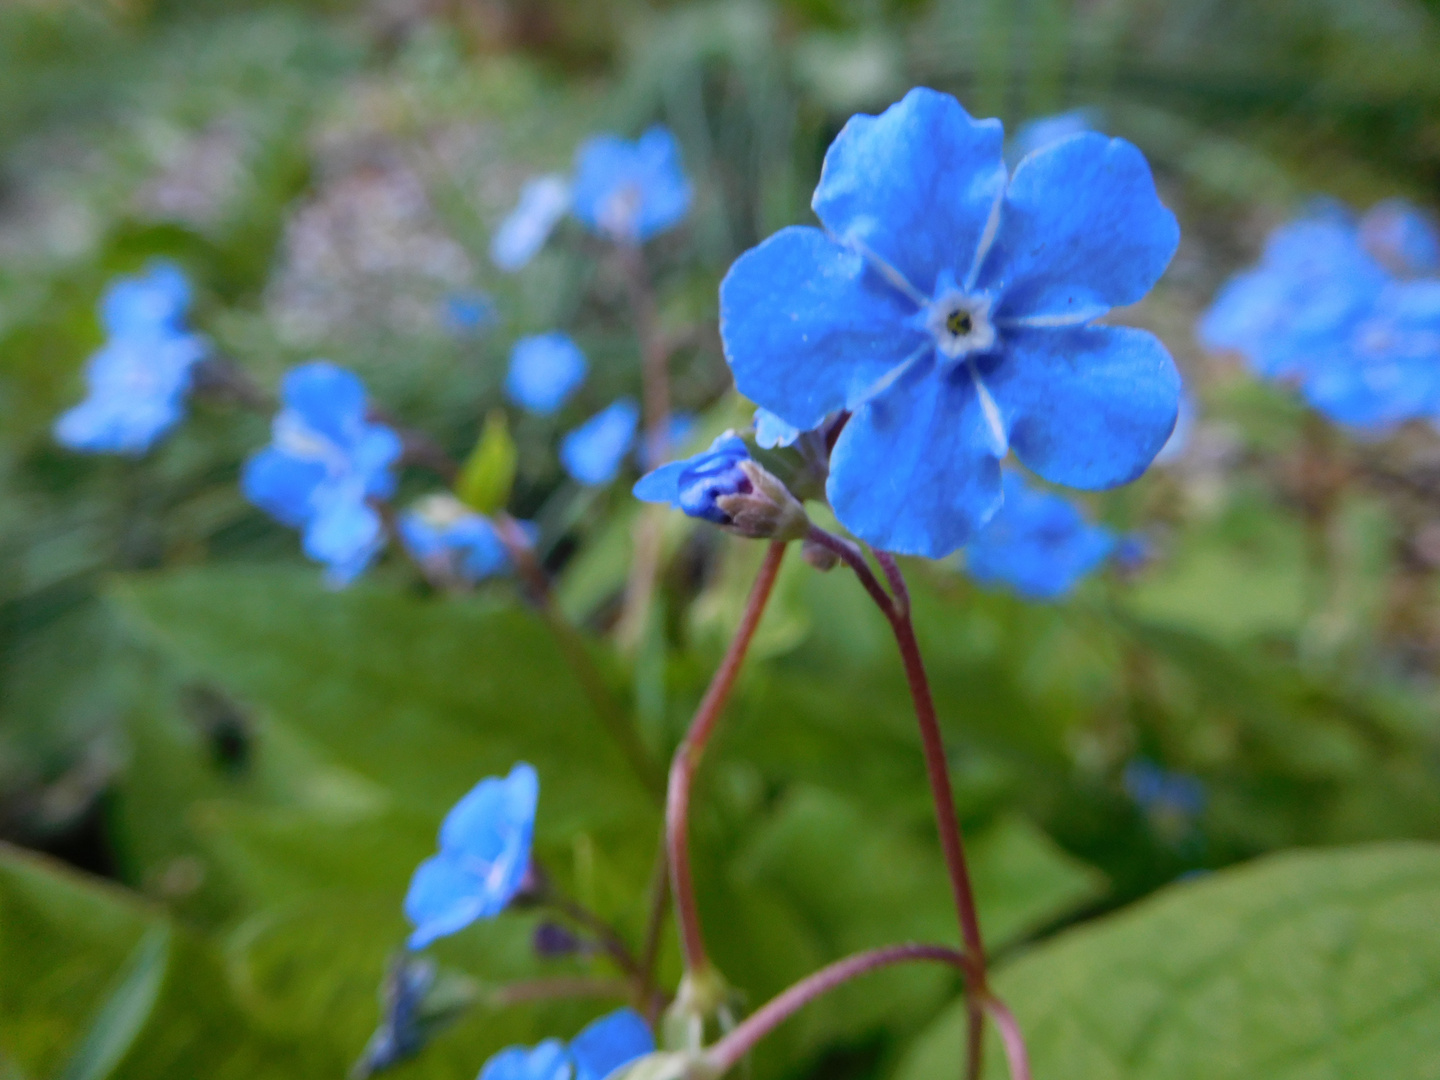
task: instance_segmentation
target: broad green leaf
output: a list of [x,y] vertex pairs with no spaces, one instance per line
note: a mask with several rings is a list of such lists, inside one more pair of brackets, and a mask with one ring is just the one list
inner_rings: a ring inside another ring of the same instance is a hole
[[[1013,1008],[1028,1039],[1034,1076],[1085,1080],[1308,1080],[1332,1077],[1353,1080],[1434,1080],[1440,1066],[1440,846],[1393,842],[1353,848],[1287,853],[1172,887],[1116,915],[1070,930],[1003,967],[996,980],[997,993]],[[964,1010],[957,1002],[919,1039],[896,1073],[896,1080],[928,1080],[956,1075]],[[999,1080],[1007,1075],[998,1045],[990,1039],[986,1077]]]
[[491,514],[504,508],[508,501],[515,478],[517,461],[517,449],[509,432],[504,412],[497,409],[488,415],[475,445],[462,467],[455,487],[457,498],[481,514]]

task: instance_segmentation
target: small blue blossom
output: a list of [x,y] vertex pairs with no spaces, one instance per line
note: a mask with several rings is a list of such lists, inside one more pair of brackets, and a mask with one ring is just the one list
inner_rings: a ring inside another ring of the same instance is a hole
[[411,509],[400,515],[396,528],[402,541],[417,561],[436,577],[443,580],[473,583],[483,578],[505,572],[510,564],[507,550],[489,519],[469,509],[452,496],[437,493],[422,499]]
[[491,261],[501,270],[513,273],[526,266],[543,247],[555,227],[571,208],[571,187],[564,177],[552,174],[535,178],[525,183],[516,206],[500,225],[492,239],[490,250]]
[[1142,810],[1153,815],[1192,819],[1203,811],[1206,800],[1205,787],[1199,779],[1191,775],[1169,771],[1144,758],[1136,758],[1127,764],[1123,773],[1123,782],[1126,792]]
[[492,1057],[481,1070],[478,1080],[604,1080],[619,1069],[655,1050],[653,1036],[641,1017],[631,1009],[623,1008],[591,1023],[572,1040],[568,1047],[558,1039],[548,1039],[533,1048],[515,1046],[504,1049]]
[[240,482],[246,498],[285,524],[302,530],[305,554],[328,567],[328,579],[337,586],[353,581],[385,544],[384,524],[370,500],[386,499],[393,493],[396,481],[392,468],[402,452],[401,440],[390,428],[367,421],[366,393],[357,376],[328,362],[316,361],[296,367],[286,374],[282,386],[283,407],[272,423],[272,444],[248,459]]
[[1395,198],[1378,203],[1365,214],[1359,225],[1361,238],[1368,251],[1394,274],[1409,277],[1440,274],[1440,233],[1432,216],[1403,199]]
[[591,231],[625,244],[640,244],[678,224],[687,215],[691,200],[691,187],[683,171],[678,144],[668,129],[655,125],[634,142],[607,133],[590,138],[577,150],[573,197],[573,215]]
[[539,415],[550,415],[560,409],[583,382],[588,370],[588,363],[582,351],[566,334],[555,331],[518,340],[512,348],[505,388],[510,399],[524,408]]
[[716,503],[718,497],[751,493],[753,487],[750,479],[740,467],[741,462],[749,460],[750,456],[745,443],[732,433],[726,432],[717,438],[707,450],[691,457],[665,465],[641,478],[633,488],[634,495],[642,501],[667,504],[691,516],[722,525],[730,524],[733,518]]
[[1140,300],[1162,274],[1179,240],[1176,219],[1159,201],[1145,157],[1131,144],[1092,133],[1076,134],[1032,153],[1009,176],[1001,158],[1002,130],[998,121],[976,122],[951,96],[919,88],[879,116],[853,116],[828,151],[812,206],[825,228],[787,227],[736,261],[721,287],[721,332],[738,391],[794,428],[811,431],[831,412],[851,412],[832,452],[826,490],[837,517],[855,535],[884,550],[939,558],[968,541],[1000,504],[1000,461],[1012,448],[1021,462],[1051,482],[1092,490],[1116,486],[1140,476],[1170,435],[1177,409],[1179,374],[1159,339],[1142,330],[1091,324],[1111,309]]
[[1387,282],[1387,274],[1362,246],[1355,224],[1342,214],[1329,209],[1282,226],[1269,237],[1260,264],[1228,281],[1200,322],[1197,335],[1205,348],[1239,352],[1261,378],[1304,380],[1319,350],[1328,349],[1337,337],[1344,336],[1373,304]]
[[633,445],[640,417],[639,408],[632,399],[620,399],[563,437],[560,449],[561,460],[568,474],[579,483],[588,486],[599,486],[610,483],[617,475],[626,455]]
[[446,297],[442,306],[441,317],[445,330],[458,337],[472,337],[494,324],[496,317],[494,303],[486,294],[476,291],[455,292]]
[[57,418],[52,432],[60,444],[81,452],[139,455],[147,450],[182,418],[194,367],[210,350],[205,338],[185,331],[182,321],[190,300],[189,286],[182,272],[173,264],[158,261],[149,265],[143,275],[116,280],[107,290],[100,304],[101,321],[110,336],[106,343],[88,358],[84,369],[87,398]]
[[983,584],[1005,584],[1026,600],[1055,601],[1069,592],[1080,579],[1103,563],[1115,546],[1115,537],[1105,529],[1089,524],[1074,505],[1062,497],[1029,487],[1017,473],[1006,471],[1003,482],[1004,500],[1000,509],[965,550],[965,565],[970,577]]
[[435,940],[461,930],[477,919],[494,917],[506,907],[520,889],[529,871],[534,820],[538,801],[538,777],[532,766],[519,762],[506,778],[488,777],[482,780],[449,811],[439,833],[439,854],[424,861],[415,871],[405,901],[405,913],[415,928],[407,943],[412,950],[422,949]]

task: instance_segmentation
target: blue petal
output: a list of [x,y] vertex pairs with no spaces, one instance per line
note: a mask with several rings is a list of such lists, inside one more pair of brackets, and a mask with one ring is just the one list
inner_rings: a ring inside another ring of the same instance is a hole
[[1108,488],[1131,481],[1143,473],[1171,435],[1178,410],[1180,378],[1172,359],[1155,335],[1134,328],[1094,327],[1062,331],[1034,331],[1010,336],[1006,358],[983,378],[998,406],[1014,452],[1024,464],[1049,482],[1085,489]]
[[558,1039],[548,1039],[533,1048],[515,1046],[504,1049],[488,1060],[480,1072],[478,1080],[571,1080],[572,1062],[568,1051]]
[[532,179],[524,185],[517,205],[501,224],[494,235],[490,248],[491,261],[503,271],[514,272],[526,265],[545,244],[554,228],[568,211],[571,203],[570,187],[562,176],[547,175]]
[[366,395],[363,382],[351,372],[326,361],[313,361],[295,367],[286,373],[282,382],[282,397],[285,404],[299,414],[309,426],[341,446],[345,446],[357,438],[366,415]]
[[560,332],[552,332],[521,339],[513,345],[505,387],[508,396],[523,407],[540,415],[550,415],[564,404],[584,380],[588,367],[585,356],[568,336]]
[[1179,227],[1173,214],[1160,203],[1144,154],[1126,141],[1087,132],[1044,147],[1020,162],[1006,192],[998,232],[979,279],[981,287],[1001,294],[998,319],[1037,318],[1079,323],[1141,299],[1159,279],[1178,245]]
[[312,497],[318,485],[326,478],[325,467],[317,462],[299,460],[268,446],[257,453],[246,462],[241,474],[241,489],[247,499],[285,524],[295,528],[303,526],[313,514]]
[[108,333],[117,336],[177,329],[191,299],[190,286],[182,270],[171,261],[158,259],[150,262],[142,274],[118,279],[107,288],[100,305],[101,321]]
[[788,424],[769,410],[761,408],[756,410],[753,421],[755,430],[755,439],[758,446],[768,449],[791,445],[798,440],[802,433],[800,429]]
[[832,451],[827,493],[838,519],[854,534],[879,549],[939,559],[964,544],[995,510],[1000,500],[1000,475],[994,438],[968,372],[963,367],[943,378],[929,366],[904,377],[850,418]]
[[1383,201],[1366,213],[1360,223],[1360,232],[1366,247],[1380,262],[1396,273],[1407,276],[1432,275],[1440,271],[1440,233],[1433,218],[1406,200],[1397,198]]
[[690,459],[684,459],[663,466],[648,473],[637,481],[631,492],[640,500],[653,503],[659,503],[674,506],[678,499],[678,481],[690,464]]
[[592,487],[606,484],[614,479],[634,440],[639,420],[639,407],[630,399],[620,399],[562,438],[560,450],[561,461],[568,473],[579,483]]
[[333,584],[346,585],[363,570],[384,545],[384,528],[379,514],[363,500],[356,485],[352,482],[340,485],[320,485],[312,498],[314,515],[307,524],[302,545],[308,556],[329,566]]
[[908,324],[916,306],[869,268],[863,258],[812,228],[788,227],[739,257],[727,274],[720,289],[721,332],[726,355],[739,392],[793,426],[806,430],[816,427],[829,412],[858,406],[876,383],[931,339]]
[[538,776],[533,767],[524,762],[515,764],[507,778],[489,777],[483,779],[450,810],[443,822],[439,835],[441,848],[479,863],[491,863],[503,857],[520,863],[519,876],[527,869],[531,838],[538,801]]
[[365,495],[370,498],[387,499],[395,492],[396,478],[390,467],[397,462],[403,451],[403,444],[398,434],[389,428],[376,424],[365,424],[360,428],[358,436],[350,449],[349,467],[363,479]]
[[634,144],[611,134],[592,137],[578,149],[573,194],[573,211],[577,219],[593,231],[627,243],[641,242],[678,223],[688,211],[692,192],[681,165],[678,145],[669,131],[658,125],[646,131]]
[[632,1009],[622,1008],[589,1024],[570,1042],[570,1051],[576,1065],[575,1080],[605,1080],[614,1071],[655,1050],[654,1038],[643,1019]]
[[1024,123],[1014,132],[1006,151],[1007,161],[1013,165],[1032,153],[1071,136],[1094,130],[1096,126],[1096,117],[1093,110],[1086,108],[1078,108],[1058,114],[1035,118]]
[[475,875],[458,858],[442,853],[423,861],[413,874],[404,904],[405,915],[416,928],[407,941],[411,950],[421,950],[438,938],[452,934],[466,927],[486,913],[488,899],[479,886]]
[[829,231],[845,242],[862,245],[901,273],[918,292],[931,295],[939,272],[949,269],[958,281],[966,277],[1007,174],[1002,161],[1003,130],[998,120],[974,121],[953,96],[918,87],[878,116],[853,115],[828,150],[811,206]]
[[1068,593],[1083,576],[1099,566],[1114,548],[1116,539],[1106,530],[1088,524],[1074,505],[1058,495],[1029,488],[1017,474],[1008,471],[1004,478],[1004,504],[966,549],[966,571],[980,583],[1003,583],[1023,597],[1034,600],[1055,600]]

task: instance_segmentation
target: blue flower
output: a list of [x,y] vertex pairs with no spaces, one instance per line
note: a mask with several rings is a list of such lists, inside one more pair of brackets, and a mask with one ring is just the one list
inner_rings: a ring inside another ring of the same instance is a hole
[[1361,220],[1359,225],[1362,241],[1369,252],[1392,272],[1402,276],[1420,276],[1440,273],[1440,234],[1432,217],[1404,199],[1395,198],[1383,201],[1370,209]]
[[1338,336],[1344,336],[1372,305],[1387,282],[1387,275],[1362,246],[1355,225],[1346,216],[1332,211],[1309,216],[1281,227],[1270,236],[1259,265],[1230,279],[1197,327],[1201,343],[1211,350],[1233,350],[1243,355],[1259,376],[1274,379],[1304,379],[1319,351],[1328,348]]
[[469,509],[452,496],[439,494],[426,497],[400,516],[396,527],[401,540],[417,561],[442,580],[472,583],[507,570],[510,563],[507,551],[493,525],[486,517]]
[[512,348],[505,389],[512,401],[537,414],[550,415],[562,407],[586,377],[588,366],[585,356],[574,342],[563,333],[557,331],[519,339]]
[[284,406],[272,421],[272,444],[248,459],[240,482],[247,498],[285,524],[302,530],[305,554],[327,566],[329,581],[340,586],[354,579],[385,544],[383,522],[369,500],[387,498],[394,492],[395,478],[391,468],[402,453],[401,440],[389,427],[368,422],[365,389],[357,376],[328,362],[316,361],[293,368],[285,377],[281,388]]
[[107,342],[87,359],[84,372],[88,394],[83,401],[57,418],[53,431],[56,440],[68,448],[82,452],[142,454],[183,417],[185,398],[191,386],[193,366],[207,355],[209,345],[203,337],[185,331],[182,320],[189,303],[189,287],[182,272],[171,263],[155,262],[141,276],[119,279],[108,288],[100,304],[101,320],[109,335]]
[[528,181],[522,190],[518,204],[500,225],[491,241],[490,254],[493,263],[503,271],[514,272],[524,267],[543,247],[554,228],[570,209],[571,192],[569,183],[562,176],[546,175]]
[[434,964],[425,959],[402,954],[387,973],[383,987],[383,1011],[380,1023],[351,1074],[362,1077],[368,1077],[391,1068],[419,1052],[426,1040],[426,1025],[421,1015],[425,997],[435,985],[436,971]]
[[1167,439],[1174,422],[1180,382],[1173,362],[1156,337],[1137,329],[1089,325],[1112,308],[1140,300],[1162,273],[1179,241],[1175,218],[1158,200],[1148,165],[1133,145],[1094,134],[1075,135],[1035,152],[1009,177],[1002,161],[999,121],[975,122],[950,96],[918,88],[880,116],[853,116],[829,149],[812,205],[825,228],[787,227],[736,261],[721,287],[721,331],[739,392],[793,427],[810,431],[834,410],[852,412],[834,447],[826,489],[836,516],[854,534],[882,549],[939,558],[967,541],[1000,504],[1000,460],[1011,448],[1027,466],[1051,482],[1092,489],[1116,486],[1140,475]]
[[722,525],[729,525],[733,518],[716,503],[720,497],[750,493],[753,489],[751,481],[739,464],[751,458],[745,443],[732,433],[726,432],[717,438],[707,450],[691,457],[665,465],[641,478],[633,488],[634,495],[643,501],[667,504],[691,516]]
[[615,478],[626,455],[633,444],[639,420],[639,408],[631,399],[620,399],[563,437],[560,449],[561,461],[570,476],[585,486],[598,486],[607,484]]
[[771,449],[793,445],[803,433],[800,429],[788,424],[778,416],[762,408],[756,410],[753,418],[756,444],[762,448]]
[[1090,131],[1095,128],[1095,117],[1093,109],[1077,108],[1062,113],[1035,118],[1024,123],[1016,130],[1007,149],[1007,159],[1017,162],[1029,154],[1073,135]]
[[1075,506],[1062,497],[1030,488],[1017,473],[1006,471],[1004,478],[1004,499],[1002,507],[966,548],[965,561],[968,574],[981,584],[1004,584],[1026,599],[1048,601],[1064,597],[1082,577],[1100,565],[1115,547],[1115,539],[1107,530],[1087,523]]
[[495,308],[490,298],[483,293],[476,291],[455,292],[446,297],[443,304],[441,315],[444,326],[451,334],[462,337],[474,336],[495,322]]
[[407,943],[412,950],[422,949],[436,939],[457,932],[479,918],[492,918],[504,909],[520,889],[529,869],[534,820],[538,801],[538,777],[532,766],[519,762],[506,778],[490,777],[483,779],[448,812],[439,834],[440,853],[424,861],[415,871],[405,901],[405,913],[415,928]]
[[1149,813],[1187,818],[1196,816],[1203,811],[1206,799],[1205,788],[1199,779],[1190,775],[1168,771],[1143,758],[1136,758],[1127,764],[1123,773],[1123,783],[1127,793],[1139,807]]
[[572,1040],[568,1047],[557,1039],[546,1040],[533,1048],[509,1047],[493,1056],[480,1071],[479,1080],[603,1080],[619,1069],[655,1050],[653,1037],[642,1019],[631,1009],[623,1008],[591,1023]]
[[639,244],[677,225],[688,213],[692,191],[682,168],[678,144],[666,127],[654,126],[633,143],[608,133],[590,138],[577,150],[573,197],[573,214],[591,231],[622,243]]

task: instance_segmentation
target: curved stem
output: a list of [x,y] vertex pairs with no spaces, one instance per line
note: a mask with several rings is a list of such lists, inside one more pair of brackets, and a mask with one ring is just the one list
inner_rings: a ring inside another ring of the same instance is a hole
[[860,953],[833,963],[798,982],[767,1003],[708,1049],[704,1056],[708,1075],[720,1076],[736,1065],[758,1042],[801,1008],[853,978],[892,964],[916,961],[942,962],[959,967],[964,963],[959,951],[943,945],[903,944]]
[[806,536],[807,540],[834,553],[854,571],[863,586],[888,620],[893,620],[895,613],[894,602],[874,574],[857,546],[818,527],[812,525]]
[[709,970],[709,962],[699,921],[688,849],[688,823],[691,791],[698,766],[728,698],[774,586],[785,551],[785,542],[771,542],[748,598],[739,626],[694,716],[690,728],[675,753],[669,775],[665,830],[677,916],[687,971],[693,973]]
[[999,999],[993,996],[987,996],[983,1002],[984,1009],[989,1013],[1000,1034],[1006,1055],[1012,1080],[1032,1080],[1026,1047],[1017,1021],[1006,1005]]

